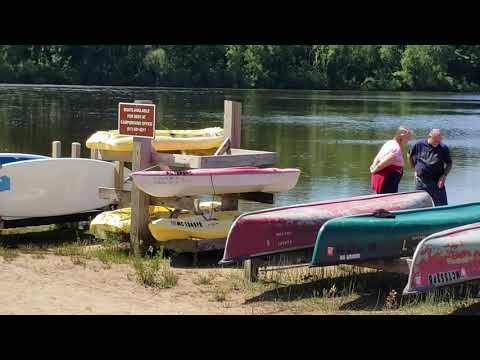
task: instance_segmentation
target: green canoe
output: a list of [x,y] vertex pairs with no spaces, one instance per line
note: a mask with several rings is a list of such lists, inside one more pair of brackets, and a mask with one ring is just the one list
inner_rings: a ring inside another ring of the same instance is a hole
[[332,219],[324,224],[320,229],[318,233],[310,266],[324,266],[375,259],[394,258],[412,255],[417,244],[425,237],[439,231],[480,221],[480,203],[469,203],[467,204],[409,210],[393,211],[382,216],[391,214],[396,217],[380,217],[374,214],[350,216]]

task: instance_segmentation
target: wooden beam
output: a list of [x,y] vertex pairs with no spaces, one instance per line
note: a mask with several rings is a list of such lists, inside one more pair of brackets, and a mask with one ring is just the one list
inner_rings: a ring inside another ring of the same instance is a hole
[[409,274],[412,259],[407,257],[402,258],[382,260],[375,260],[357,263],[352,263],[348,265],[352,265],[370,268],[380,270],[387,272],[401,273],[405,274]]
[[[163,206],[172,207],[178,209],[182,209],[189,210],[195,213],[195,199],[192,197],[175,197],[159,198],[150,196],[150,205],[159,206]],[[130,207],[131,199],[131,191],[120,189],[103,187],[99,187],[99,198],[109,200],[121,207]]]
[[225,138],[230,138],[231,148],[240,148],[241,144],[241,103],[236,101],[224,100],[224,134]]
[[55,158],[61,157],[61,141],[53,141],[52,144],[52,157]]
[[77,142],[73,142],[71,145],[71,157],[74,158],[80,158],[81,156],[81,144]]
[[[135,255],[144,255],[149,246],[155,242],[148,229],[149,217],[149,208],[150,200],[149,195],[143,192],[132,181],[131,202],[131,223],[130,236],[131,252]],[[139,171],[144,169],[151,165],[151,155],[152,141],[148,138],[133,137],[132,171]],[[152,103],[152,101],[136,100],[135,103]]]
[[230,139],[227,137],[218,148],[215,152],[213,156],[217,156],[222,154],[228,151],[230,154]]
[[200,168],[218,168],[223,167],[246,166],[255,166],[270,165],[276,162],[276,153],[264,152],[260,152],[255,154],[250,153],[244,154],[233,154],[233,151],[231,155],[209,156],[204,156],[198,157],[199,159],[198,164],[194,164]]

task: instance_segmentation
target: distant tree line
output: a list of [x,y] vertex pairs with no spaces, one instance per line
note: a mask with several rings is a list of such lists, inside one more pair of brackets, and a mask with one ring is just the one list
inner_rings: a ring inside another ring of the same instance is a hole
[[291,89],[376,90],[428,90],[451,91],[476,91],[480,89],[480,45],[164,45],[160,46],[150,45],[104,45],[73,46],[69,45],[1,45],[0,50],[0,83],[11,83],[146,86],[252,88]]

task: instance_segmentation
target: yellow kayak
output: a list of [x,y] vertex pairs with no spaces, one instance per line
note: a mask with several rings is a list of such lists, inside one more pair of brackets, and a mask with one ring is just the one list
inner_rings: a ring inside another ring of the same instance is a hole
[[157,241],[164,241],[186,239],[194,238],[201,239],[219,239],[226,238],[233,222],[241,213],[237,211],[220,211],[213,213],[211,218],[209,214],[202,215],[186,214],[182,214],[175,218],[160,218],[149,223],[149,228],[152,235]]
[[[222,128],[218,127],[214,127],[195,130],[156,130],[155,137],[152,142],[156,151],[187,151],[216,149],[220,146],[224,139],[224,133]],[[108,131],[98,131],[89,137],[86,142],[87,148],[92,149],[115,151],[132,151],[133,145],[133,136],[119,135],[118,130],[110,130]]]
[[[89,232],[96,237],[102,239],[107,239],[110,234],[130,234],[131,214],[131,208],[122,208],[116,210],[103,212],[95,217],[90,223]],[[151,220],[162,218],[169,218],[175,208],[160,206],[150,206],[149,211]],[[206,212],[207,214],[213,210],[214,211],[220,208],[221,203],[216,201],[207,201],[199,203],[199,207],[202,212]],[[189,210],[181,210],[181,214],[190,214]]]

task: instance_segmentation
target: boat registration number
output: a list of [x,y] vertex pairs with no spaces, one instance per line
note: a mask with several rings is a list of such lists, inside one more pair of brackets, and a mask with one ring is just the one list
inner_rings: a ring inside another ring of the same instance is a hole
[[432,285],[443,284],[453,282],[461,278],[462,278],[462,274],[460,270],[456,270],[454,271],[441,272],[430,274],[428,276],[429,280],[429,284]]

